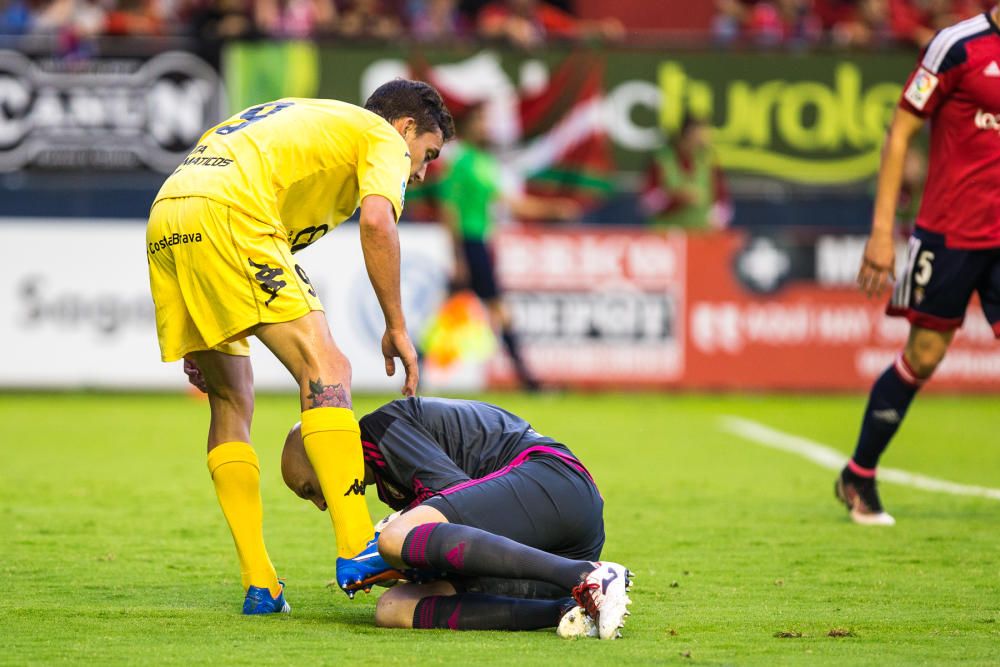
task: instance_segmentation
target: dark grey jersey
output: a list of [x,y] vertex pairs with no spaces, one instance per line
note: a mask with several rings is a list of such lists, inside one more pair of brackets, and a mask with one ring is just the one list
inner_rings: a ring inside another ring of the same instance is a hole
[[537,433],[526,420],[496,406],[483,402],[451,399],[413,397],[394,401],[361,418],[360,425],[366,464],[373,470],[380,500],[397,510],[422,501],[431,495],[472,479],[478,479],[499,471],[510,465],[519,454],[532,447],[547,447],[569,457],[573,455],[565,446]]

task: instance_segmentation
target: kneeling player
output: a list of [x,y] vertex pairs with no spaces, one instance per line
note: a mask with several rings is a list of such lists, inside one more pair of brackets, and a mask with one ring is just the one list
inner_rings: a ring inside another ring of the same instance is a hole
[[[381,500],[393,508],[407,510],[384,527],[374,548],[354,559],[356,568],[349,578],[338,582],[349,593],[395,575],[390,568],[446,572],[447,578],[427,584],[404,584],[383,594],[376,609],[376,623],[382,627],[527,630],[558,626],[562,636],[589,634],[613,640],[628,614],[630,574],[621,564],[596,562],[604,545],[603,502],[590,474],[567,447],[534,431],[526,421],[495,406],[480,402],[429,398],[413,398],[391,402],[360,420],[367,484],[375,484]],[[298,427],[293,428],[286,441],[281,464],[285,483],[298,495],[325,510],[326,502],[301,443]]]

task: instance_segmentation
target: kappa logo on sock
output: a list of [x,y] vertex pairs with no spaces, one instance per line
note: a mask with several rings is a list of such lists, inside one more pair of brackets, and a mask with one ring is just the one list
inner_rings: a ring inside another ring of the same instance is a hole
[[463,606],[459,602],[450,617],[449,617],[447,622],[449,629],[454,630],[458,630],[461,606]]
[[873,410],[872,413],[873,418],[886,423],[895,424],[900,422],[900,415],[895,409],[891,409],[877,410]]
[[356,478],[344,494],[345,497],[351,495],[352,493],[356,495],[365,495],[365,486],[360,480]]
[[465,542],[461,542],[446,554],[446,559],[452,567],[460,571],[464,565],[464,556]]

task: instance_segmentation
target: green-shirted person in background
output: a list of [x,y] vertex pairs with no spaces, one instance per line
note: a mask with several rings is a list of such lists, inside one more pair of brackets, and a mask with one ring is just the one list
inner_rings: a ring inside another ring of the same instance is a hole
[[716,160],[709,141],[709,128],[705,120],[689,115],[684,118],[681,128],[655,154],[648,170],[646,186],[640,198],[640,206],[649,217],[652,225],[659,227],[674,227],[695,230],[726,228],[731,220],[732,212],[723,174]]
[[490,239],[495,227],[496,205],[504,205],[515,218],[542,221],[566,221],[577,219],[582,211],[575,200],[564,198],[542,198],[507,192],[503,184],[500,162],[490,151],[484,104],[470,106],[458,120],[458,140],[452,150],[438,188],[444,221],[452,232],[455,256],[455,272],[452,283],[458,287],[469,287],[486,306],[494,329],[503,341],[522,386],[529,390],[538,390],[539,384],[526,365],[496,278]]

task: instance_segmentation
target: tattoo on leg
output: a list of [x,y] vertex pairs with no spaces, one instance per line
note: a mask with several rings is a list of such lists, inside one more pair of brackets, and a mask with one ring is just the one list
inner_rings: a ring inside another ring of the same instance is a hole
[[310,392],[306,397],[311,400],[311,408],[326,407],[341,407],[348,408],[352,407],[350,397],[348,392],[341,383],[325,385],[320,377],[315,380],[309,380],[309,386]]

